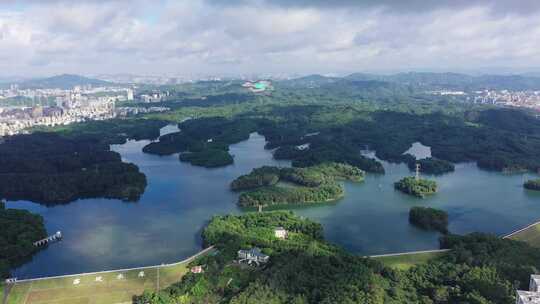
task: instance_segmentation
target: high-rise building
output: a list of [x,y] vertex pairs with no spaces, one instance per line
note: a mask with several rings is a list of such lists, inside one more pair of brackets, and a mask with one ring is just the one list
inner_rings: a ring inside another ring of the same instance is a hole
[[127,92],[127,100],[130,101],[134,99],[133,89],[132,91],[132,89],[128,89]]

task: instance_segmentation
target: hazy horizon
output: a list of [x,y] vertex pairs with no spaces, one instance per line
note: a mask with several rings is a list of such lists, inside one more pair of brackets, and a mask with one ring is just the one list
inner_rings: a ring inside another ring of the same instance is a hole
[[474,0],[445,3],[438,1],[334,1],[330,4],[325,1],[285,0],[226,1],[220,0],[176,1],[127,1],[85,0],[74,3],[65,0],[39,1],[31,0],[25,1],[7,0],[0,5],[0,77],[42,77],[67,73],[84,75],[121,74],[187,76],[215,75],[220,76],[236,76],[250,74],[327,74],[342,75],[359,72],[384,74],[409,71],[458,72],[473,74],[514,74],[540,71],[540,1],[520,1],[518,5],[503,1]]

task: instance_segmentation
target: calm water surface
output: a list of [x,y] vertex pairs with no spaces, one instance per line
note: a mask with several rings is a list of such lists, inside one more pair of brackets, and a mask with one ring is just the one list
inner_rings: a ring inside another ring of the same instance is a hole
[[[9,202],[7,207],[28,209],[44,216],[49,234],[62,229],[65,239],[38,253],[32,260],[15,271],[15,275],[20,278],[37,277],[148,265],[173,262],[191,255],[201,249],[200,231],[213,215],[242,212],[236,206],[237,194],[230,192],[228,186],[233,179],[262,165],[290,166],[290,162],[273,160],[270,151],[264,150],[264,137],[253,133],[249,140],[231,146],[231,152],[235,157],[235,164],[224,168],[206,169],[179,162],[177,155],[161,157],[142,153],[141,149],[149,141],[133,141],[111,147],[121,154],[124,160],[135,163],[147,175],[148,187],[138,203],[126,203],[118,200],[96,199],[80,200],[64,206],[45,207],[29,202]],[[433,177],[438,183],[440,190],[436,195],[421,200],[393,190],[393,182],[410,173],[406,166],[383,162],[387,173],[383,175],[368,175],[364,183],[345,183],[346,196],[337,203],[296,208],[294,212],[322,223],[328,240],[361,255],[437,248],[439,234],[420,230],[408,225],[408,211],[411,206],[429,206],[446,210],[449,214],[451,232],[458,233],[479,231],[503,234],[540,218],[540,195],[524,190],[521,186],[526,175],[508,175],[480,170],[472,163],[458,164],[454,173]],[[428,148],[418,143],[408,152],[419,157],[429,156]],[[162,133],[174,131],[174,127],[163,128]]]

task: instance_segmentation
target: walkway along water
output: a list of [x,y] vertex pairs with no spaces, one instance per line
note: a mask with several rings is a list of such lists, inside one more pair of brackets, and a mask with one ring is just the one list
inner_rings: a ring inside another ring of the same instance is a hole
[[197,253],[196,254],[181,261],[173,263],[150,266],[147,266],[131,268],[121,269],[104,271],[73,274],[58,276],[45,277],[29,279],[16,280],[12,283],[20,283],[36,281],[43,280],[64,278],[81,276],[102,274],[118,272],[124,272],[136,270],[141,270],[155,268],[159,269],[159,268],[175,266],[181,264],[190,262],[200,256],[205,254],[210,251],[214,249],[214,246],[212,245]]
[[516,230],[509,234],[502,236],[503,239],[509,238],[514,235],[519,233],[536,225],[540,224],[540,220],[526,226],[526,227]]
[[59,231],[58,231],[53,235],[49,236],[46,238],[40,240],[33,243],[33,245],[37,247],[40,246],[48,244],[50,242],[57,241],[62,239],[62,233]]

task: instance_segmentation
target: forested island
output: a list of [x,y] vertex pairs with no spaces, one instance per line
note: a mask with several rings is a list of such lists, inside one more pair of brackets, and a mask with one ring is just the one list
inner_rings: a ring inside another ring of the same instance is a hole
[[[449,235],[441,237],[441,247],[452,249],[441,257],[406,270],[390,268],[373,259],[356,256],[324,241],[321,225],[285,211],[276,211],[238,215],[215,216],[202,233],[205,245],[215,245],[220,253],[203,257],[192,262],[190,266],[203,265],[204,273],[188,273],[177,283],[159,292],[148,291],[133,300],[138,304],[199,303],[295,303],[302,304],[328,303],[509,303],[514,303],[515,288],[528,289],[530,274],[540,267],[540,251],[524,243],[477,233],[465,236]],[[239,249],[247,249],[257,247],[265,254],[270,256],[268,263],[263,266],[243,266],[233,262]],[[289,233],[289,238],[279,240],[274,235],[275,227],[284,227]]]
[[455,166],[450,162],[443,160],[430,157],[431,158],[426,158],[418,160],[414,159],[407,161],[407,164],[410,170],[413,171],[416,169],[416,165],[419,164],[421,172],[427,174],[440,175],[446,173],[452,172],[455,170]]
[[187,162],[191,163],[192,165],[201,166],[209,168],[220,167],[232,164],[234,160],[233,156],[225,150],[215,149],[207,149],[197,152],[189,152],[181,153],[179,156],[180,161]]
[[11,269],[21,265],[31,259],[33,254],[41,249],[33,245],[33,242],[45,238],[47,235],[44,224],[43,218],[39,215],[33,214],[26,210],[6,209],[4,202],[0,201],[0,279],[4,279],[8,277]]
[[160,137],[159,141],[151,143],[143,148],[143,152],[158,155],[167,155],[182,152],[178,158],[182,161],[189,162],[194,165],[206,167],[216,167],[225,166],[233,163],[233,157],[228,151],[230,145],[248,139],[250,134],[256,131],[257,122],[253,120],[232,120],[222,117],[215,117],[211,118],[203,118],[187,120],[179,124],[180,132],[171,133]]
[[45,133],[37,132],[29,135],[16,135],[5,139],[4,143],[0,144],[0,198],[11,200],[27,200],[48,205],[67,203],[77,199],[99,197],[136,201],[144,191],[146,186],[146,177],[135,165],[128,163],[123,163],[119,154],[109,150],[109,145],[91,136],[87,137],[68,137],[53,133]]
[[414,225],[422,229],[427,230],[435,230],[440,232],[444,234],[448,234],[448,214],[444,211],[432,208],[426,207],[412,207],[409,212],[409,222]]
[[249,207],[294,204],[303,204],[333,201],[343,196],[344,192],[343,186],[336,182],[338,180],[347,180],[359,182],[364,179],[364,172],[357,168],[346,164],[336,163],[324,163],[319,165],[303,168],[285,168],[271,167],[267,166],[255,169],[250,174],[241,176],[231,183],[231,189],[234,191],[245,191],[239,197],[238,204],[243,207]]
[[399,181],[394,183],[394,188],[404,193],[418,197],[423,199],[427,195],[434,194],[437,190],[437,185],[435,181],[420,178],[419,180],[414,177],[405,177]]
[[531,180],[528,180],[523,184],[524,188],[525,188],[529,190],[540,191],[540,179],[535,179]]

